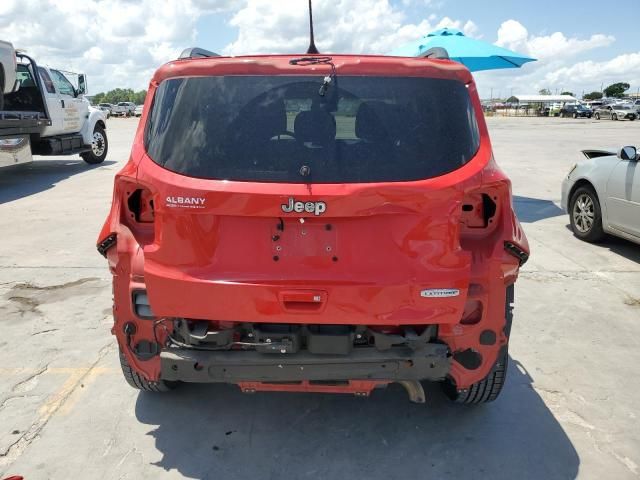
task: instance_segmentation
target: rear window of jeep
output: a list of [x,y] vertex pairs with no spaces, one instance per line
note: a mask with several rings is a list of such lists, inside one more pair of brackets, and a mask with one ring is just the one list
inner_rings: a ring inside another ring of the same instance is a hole
[[187,176],[238,181],[299,183],[346,183],[407,181],[431,178],[450,172],[466,164],[474,155],[480,144],[477,122],[466,85],[454,80],[406,77],[336,76],[322,94],[323,75],[312,76],[226,76],[190,77],[165,80],[157,89],[145,133],[145,145],[150,158],[165,168]]

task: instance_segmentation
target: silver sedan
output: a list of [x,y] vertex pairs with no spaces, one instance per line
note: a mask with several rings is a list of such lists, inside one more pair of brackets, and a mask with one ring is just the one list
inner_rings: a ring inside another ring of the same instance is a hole
[[587,160],[575,165],[562,183],[562,208],[569,213],[571,227],[576,237],[589,242],[598,242],[607,234],[618,236],[640,244],[640,157],[634,146],[622,147],[617,153],[610,149],[598,150],[583,150]]

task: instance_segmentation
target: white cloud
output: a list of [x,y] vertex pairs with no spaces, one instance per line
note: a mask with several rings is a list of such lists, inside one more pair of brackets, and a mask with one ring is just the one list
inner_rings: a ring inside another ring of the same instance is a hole
[[238,5],[239,1],[211,0],[100,0],[85,0],[81,2],[58,0],[0,0],[0,38],[9,40],[18,48],[23,48],[39,62],[60,68],[87,73],[92,93],[117,87],[146,88],[153,72],[159,65],[177,57],[182,49],[193,44],[196,34],[196,22],[201,15],[224,10]]
[[[223,51],[230,54],[304,52],[308,44],[307,2],[300,0],[123,0],[85,0],[78,2],[63,0],[0,0],[0,38],[12,41],[16,47],[24,48],[40,62],[67,70],[81,71],[89,74],[89,85],[93,93],[117,87],[145,88],[155,69],[163,63],[177,57],[182,49],[194,44],[198,19],[207,14],[225,12],[230,15],[230,27],[237,30],[236,37]],[[589,61],[585,56],[594,49],[609,47],[615,39],[599,32],[580,39],[559,31],[548,35],[531,34],[521,22],[511,19],[502,23],[497,33],[497,44],[537,58],[538,62],[526,64],[522,69],[479,73],[475,77],[484,96],[494,87],[494,93],[534,92],[542,88],[582,90],[594,90],[603,82],[627,81],[635,87],[640,84],[639,52],[622,55],[601,62]],[[314,0],[314,16],[317,46],[323,52],[358,53],[383,53],[438,28],[449,27],[461,29],[467,35],[482,39],[483,33],[471,19],[454,19],[440,13],[441,2],[432,0],[405,0],[393,3],[389,0]],[[417,10],[424,16],[414,15]]]
[[[387,0],[315,0],[314,5],[314,28],[317,46],[320,51],[330,53],[386,53],[402,43],[416,39],[434,29],[446,26],[460,28],[472,35],[477,32],[477,26],[471,21],[464,22],[445,17],[436,24],[434,16],[410,22],[402,9],[394,6]],[[308,18],[307,3],[296,0],[248,0],[243,8],[233,16],[230,23],[238,29],[238,38],[225,48],[225,53],[234,54],[243,54],[251,52],[267,53],[304,52],[308,44]]]
[[620,55],[610,60],[601,62],[587,61],[576,63],[570,66],[562,67],[546,73],[544,77],[543,82],[553,85],[564,84],[581,84],[596,87],[598,83],[603,83],[605,87],[610,84],[621,81],[640,86],[640,51],[633,53]]
[[640,77],[634,54],[622,55],[608,61],[599,62],[578,60],[593,49],[609,47],[616,41],[613,36],[599,33],[593,34],[587,38],[567,37],[563,32],[555,32],[548,35],[534,35],[529,33],[526,27],[516,20],[511,19],[502,23],[498,31],[495,44],[535,58],[539,61],[525,64],[520,70],[508,70],[488,72],[479,72],[476,77],[482,95],[488,97],[492,88],[494,96],[508,97],[512,93],[537,93],[540,89],[547,88],[553,91],[572,91],[578,95],[594,90],[599,90],[601,83],[605,84],[623,81],[636,85],[640,84]]
[[542,60],[552,60],[562,57],[573,56],[597,48],[610,46],[615,40],[614,36],[598,34],[591,35],[589,39],[568,38],[561,32],[557,32],[544,36],[529,35],[527,29],[518,21],[511,19],[502,23],[498,31],[498,39],[495,44]]

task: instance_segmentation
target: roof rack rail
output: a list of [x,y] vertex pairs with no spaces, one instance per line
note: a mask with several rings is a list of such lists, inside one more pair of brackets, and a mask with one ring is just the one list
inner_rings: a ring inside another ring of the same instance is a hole
[[450,59],[448,52],[445,48],[439,47],[432,47],[420,55],[419,56],[423,58],[439,59],[443,59],[448,60]]
[[201,48],[195,47],[191,47],[183,50],[178,59],[202,58],[215,57],[219,57],[220,55],[214,52],[209,51]]

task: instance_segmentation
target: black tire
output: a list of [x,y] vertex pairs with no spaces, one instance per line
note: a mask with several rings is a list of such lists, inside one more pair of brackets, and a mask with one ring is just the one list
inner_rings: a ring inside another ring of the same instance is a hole
[[[505,383],[506,379],[508,363],[508,342],[501,350],[495,363],[490,372],[485,378],[478,382],[471,385],[468,389],[458,390],[454,382],[450,378],[442,383],[443,390],[449,399],[456,403],[476,405],[491,402],[497,399],[501,392]],[[505,309],[505,322],[504,333],[509,339],[513,317],[514,293],[514,285],[509,285],[506,290]]]
[[573,116],[574,119],[577,119],[578,118],[578,114],[576,113],[574,113]]
[[611,118],[613,121],[617,121],[618,119],[617,114],[612,114]]
[[[589,185],[585,185],[578,188],[572,195],[569,204],[569,212],[571,228],[575,236],[580,239],[592,243],[596,243],[602,240],[605,235],[602,225],[602,215],[598,197],[594,189]],[[589,227],[588,221],[585,217],[580,215],[577,211],[582,211],[586,215],[588,211],[593,213],[591,224]],[[583,203],[582,208],[580,205],[576,206],[579,201],[584,203],[585,199],[589,199],[592,206]],[[580,221],[577,217],[581,217]]]
[[0,70],[0,111],[2,111],[4,107],[4,73],[1,67]]
[[108,150],[108,142],[106,133],[104,129],[101,125],[97,124],[94,128],[93,137],[94,141],[93,141],[91,150],[81,154],[81,156],[86,163],[91,164],[100,164],[105,160]]
[[600,120],[600,116],[599,113],[595,113],[595,114],[594,116],[596,120]]
[[170,382],[162,380],[156,382],[152,382],[147,380],[136,372],[129,364],[122,350],[119,350],[120,363],[124,377],[127,383],[132,387],[139,390],[153,392],[162,393],[170,391],[176,388],[178,382]]

